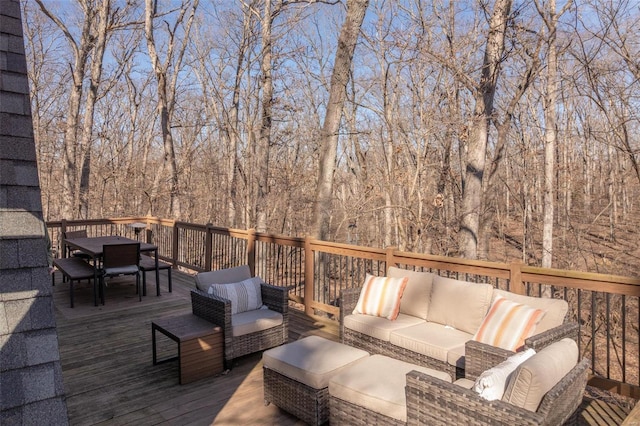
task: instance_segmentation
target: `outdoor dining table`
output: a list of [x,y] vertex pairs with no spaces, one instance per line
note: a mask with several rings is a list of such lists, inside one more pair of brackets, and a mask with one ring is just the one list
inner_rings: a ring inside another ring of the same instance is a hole
[[[99,237],[73,238],[63,240],[65,245],[75,250],[78,250],[92,257],[94,268],[94,304],[98,307],[98,260],[103,256],[103,246],[111,244],[135,243],[139,243],[137,240],[119,236],[103,236]],[[154,252],[156,281],[159,282],[158,247],[150,243],[140,242],[140,246],[140,252]],[[146,288],[143,288],[143,295],[146,295]],[[160,295],[158,286],[157,288],[158,296]]]

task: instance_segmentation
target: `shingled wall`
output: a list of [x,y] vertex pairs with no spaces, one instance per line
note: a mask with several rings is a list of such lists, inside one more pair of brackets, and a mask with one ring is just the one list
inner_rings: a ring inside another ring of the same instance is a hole
[[47,252],[29,97],[28,79],[19,0],[0,0],[0,425],[68,425],[67,409],[65,403],[57,334],[51,294],[51,283],[48,271]]

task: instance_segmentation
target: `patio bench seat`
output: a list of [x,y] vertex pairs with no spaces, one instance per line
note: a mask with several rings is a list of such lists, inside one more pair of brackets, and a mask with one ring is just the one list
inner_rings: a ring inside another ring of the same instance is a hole
[[[70,307],[74,308],[74,281],[80,281],[84,279],[93,279],[95,275],[94,267],[79,257],[54,259],[52,264],[65,278],[69,280],[70,290]],[[52,282],[55,286],[55,278],[53,273],[52,276]]]

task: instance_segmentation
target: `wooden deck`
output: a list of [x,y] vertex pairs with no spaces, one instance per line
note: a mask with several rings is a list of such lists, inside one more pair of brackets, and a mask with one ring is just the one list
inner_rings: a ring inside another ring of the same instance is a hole
[[[126,425],[211,425],[299,425],[301,421],[272,405],[265,406],[263,401],[261,353],[250,355],[236,361],[232,370],[223,374],[184,385],[178,385],[178,366],[176,361],[152,366],[151,320],[190,311],[189,289],[193,288],[193,278],[186,274],[173,271],[173,293],[167,293],[166,271],[160,273],[163,293],[159,298],[155,294],[155,280],[153,274],[147,274],[148,295],[139,303],[131,277],[109,281],[104,306],[94,307],[91,288],[87,283],[75,284],[75,308],[69,308],[68,283],[61,283],[59,273],[54,291],[54,301],[66,398],[70,425]],[[620,425],[632,407],[602,393],[590,392],[585,398],[581,415],[583,425]],[[330,321],[316,321],[293,307],[291,311],[290,340],[295,340],[302,336],[313,334],[336,340],[338,336],[337,323]],[[177,347],[174,342],[158,334],[159,357],[176,355]]]

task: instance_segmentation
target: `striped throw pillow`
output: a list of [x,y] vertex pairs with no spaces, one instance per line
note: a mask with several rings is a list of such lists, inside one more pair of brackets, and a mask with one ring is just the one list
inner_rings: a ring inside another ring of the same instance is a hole
[[395,320],[399,312],[401,298],[407,283],[408,277],[400,277],[396,278],[388,277],[378,277],[367,274],[356,306],[353,313],[357,313],[387,318],[390,320]]
[[208,293],[217,297],[229,300],[231,301],[232,314],[235,314],[262,308],[261,285],[263,281],[258,277],[253,277],[237,283],[223,284],[211,284],[208,290]]
[[474,336],[474,340],[494,346],[513,351],[518,351],[523,348],[525,339],[533,335],[537,325],[544,315],[544,311],[530,307],[526,305],[513,302],[501,296],[497,296],[490,307],[489,311],[480,327]]

